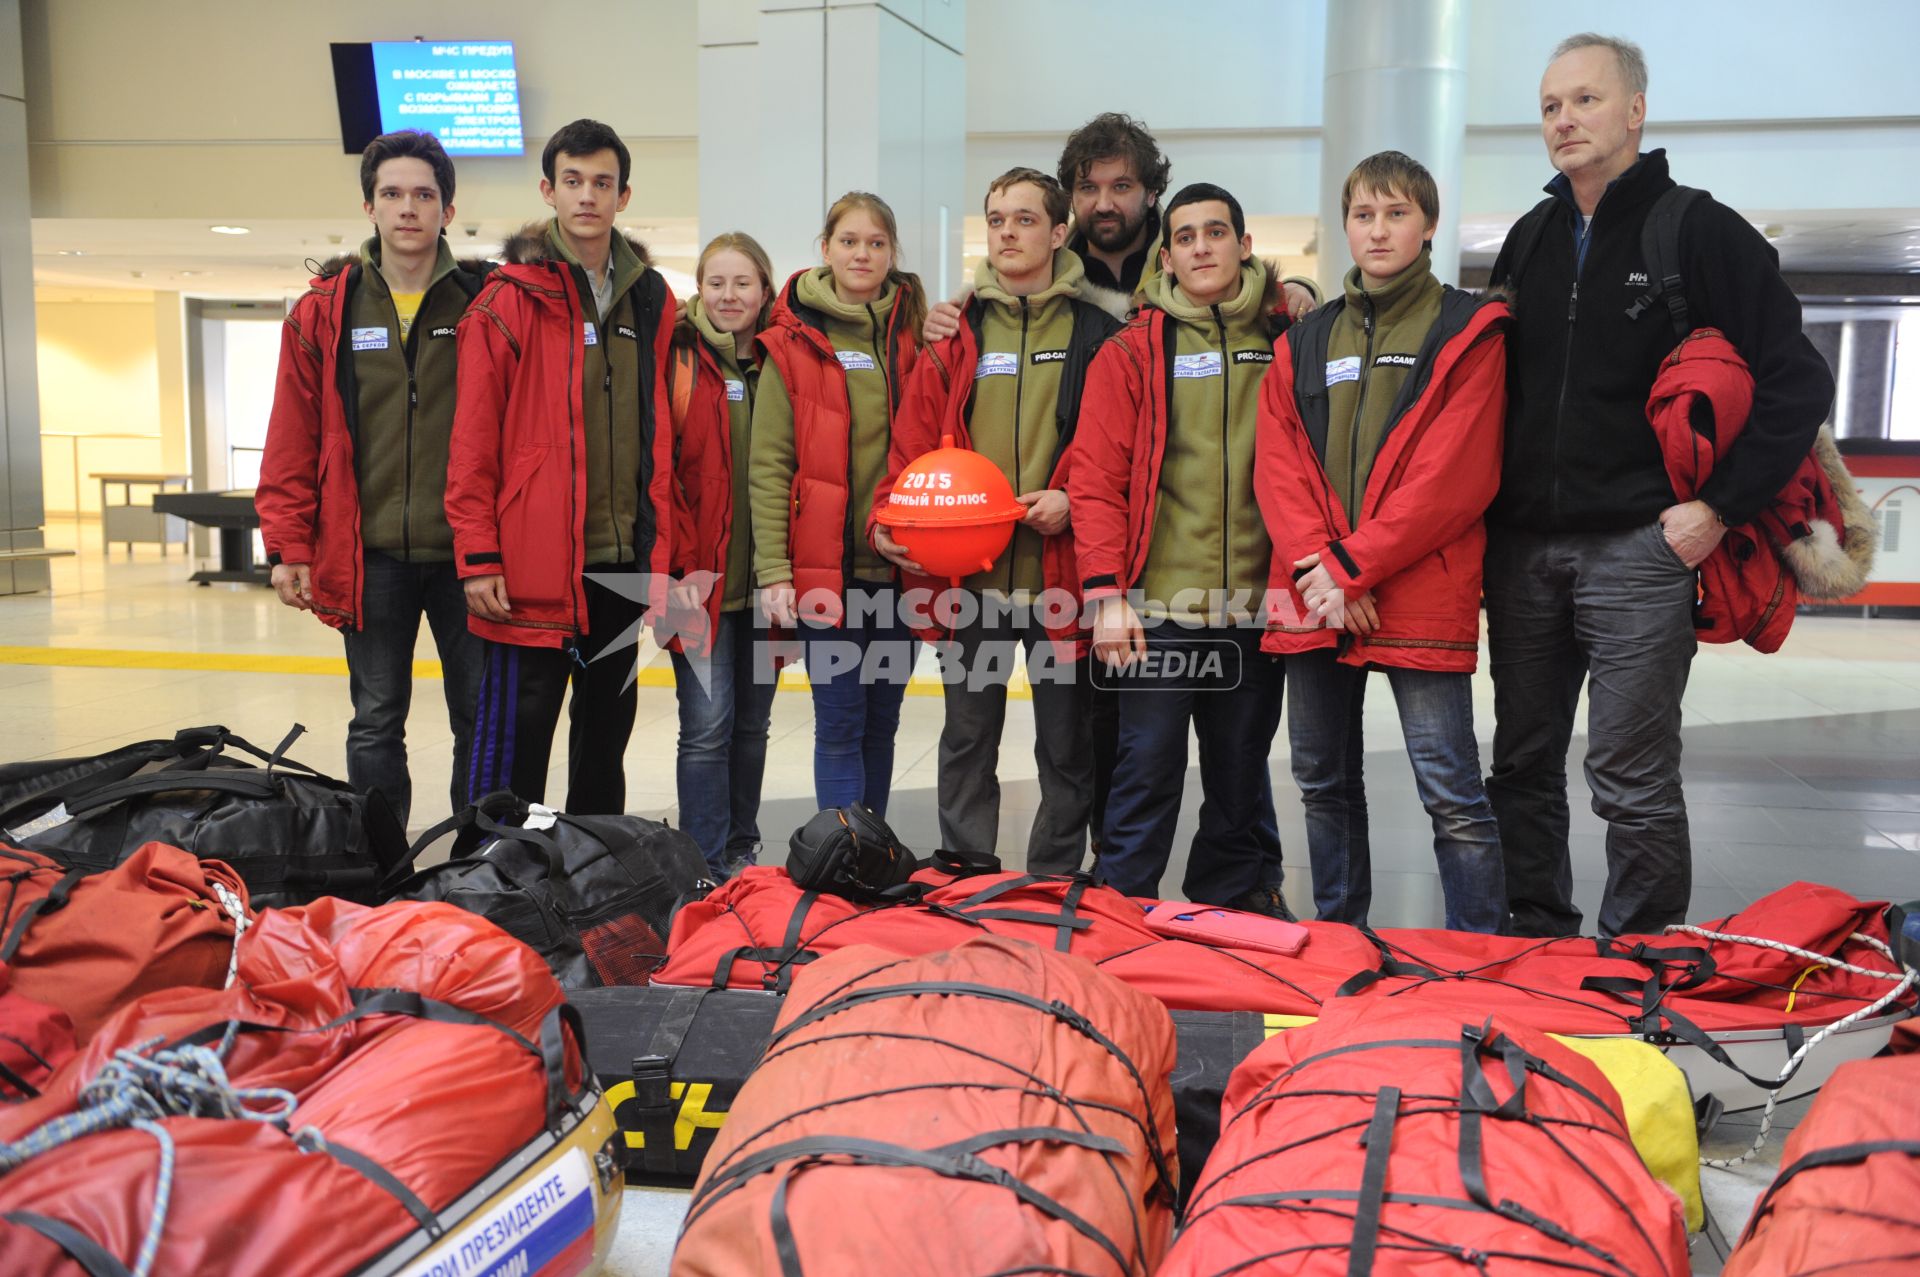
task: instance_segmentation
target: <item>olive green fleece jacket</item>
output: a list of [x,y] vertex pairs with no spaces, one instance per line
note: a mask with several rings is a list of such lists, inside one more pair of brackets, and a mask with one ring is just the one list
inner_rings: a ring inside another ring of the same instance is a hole
[[582,396],[586,450],[587,504],[585,523],[586,563],[593,564],[634,562],[643,444],[638,431],[643,399],[653,388],[641,386],[641,334],[630,293],[647,269],[624,236],[616,230],[611,234],[609,267],[613,282],[608,316],[599,315],[588,273],[565,243],[555,221],[547,230],[548,245],[555,257],[582,270],[581,307],[591,330],[584,350]]
[[752,535],[748,482],[752,419],[759,369],[750,347],[743,362],[733,334],[715,328],[697,292],[688,302],[684,314],[704,342],[712,349],[720,366],[725,384],[732,464],[732,515],[721,607],[723,612],[745,609],[752,593],[750,580]]
[[365,548],[416,564],[453,561],[453,537],[445,515],[444,498],[457,377],[454,331],[470,297],[450,277],[457,265],[445,238],[439,240],[434,270],[408,336],[403,340],[392,293],[380,271],[380,245],[376,235],[360,247],[360,268],[347,312],[356,408],[355,466],[360,499],[362,540]]
[[[1147,301],[1173,317],[1173,340],[1167,355],[1173,366],[1172,410],[1160,472],[1149,545],[1138,584],[1149,615],[1182,616],[1225,624],[1222,606],[1238,591],[1247,591],[1237,607],[1256,616],[1271,566],[1271,544],[1254,495],[1253,466],[1259,388],[1275,352],[1267,321],[1269,274],[1265,264],[1254,258],[1242,266],[1239,292],[1226,302],[1198,307],[1166,274],[1153,277]],[[1183,591],[1224,591],[1224,597],[1209,601],[1204,594],[1175,602]]]
[[[799,278],[797,300],[823,314],[826,336],[845,370],[852,426],[849,444],[850,528],[866,528],[876,489],[885,474],[890,438],[890,365],[886,346],[888,318],[899,291],[891,282],[873,303],[849,303],[839,300],[828,268],[820,266]],[[756,579],[763,587],[793,579],[788,550],[791,486],[797,463],[792,405],[778,369],[770,360],[762,372],[754,403],[749,479]],[[868,581],[891,581],[895,570],[856,532],[852,540],[853,577]]]
[[[1056,413],[1061,375],[1073,326],[1072,301],[1086,277],[1080,257],[1063,248],[1053,254],[1051,283],[1025,298],[1009,294],[989,261],[982,261],[975,275],[975,295],[983,309],[969,426],[973,449],[990,459],[1007,477],[1016,495],[1047,489],[1060,439]],[[1036,595],[1043,589],[1042,535],[1022,523],[992,568],[966,578],[966,588]]]
[[1440,313],[1443,286],[1431,273],[1429,255],[1423,251],[1413,265],[1390,279],[1376,283],[1352,268],[1344,281],[1345,305],[1328,336],[1328,431],[1325,455],[1327,474],[1347,514],[1349,526],[1357,526],[1371,468],[1386,434],[1391,409],[1413,367],[1414,359]]

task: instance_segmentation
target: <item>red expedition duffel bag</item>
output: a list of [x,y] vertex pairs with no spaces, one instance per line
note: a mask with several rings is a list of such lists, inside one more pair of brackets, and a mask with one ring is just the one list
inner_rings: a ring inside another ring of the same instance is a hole
[[744,1085],[701,1171],[671,1267],[676,1277],[916,1275],[1006,1273],[1149,1274],[1162,1256],[1173,1228],[1177,1194],[1171,1073],[1175,1060],[1174,1027],[1162,1006],[1075,958],[1017,940],[983,936],[946,951],[904,959],[868,946],[842,950],[805,967],[795,979],[762,1060]]

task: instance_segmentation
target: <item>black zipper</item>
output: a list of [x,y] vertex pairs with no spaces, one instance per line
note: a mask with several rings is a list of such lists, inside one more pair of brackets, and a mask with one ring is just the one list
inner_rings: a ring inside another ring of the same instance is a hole
[[1224,625],[1225,602],[1230,592],[1230,516],[1231,394],[1230,375],[1231,361],[1224,322],[1219,305],[1215,304],[1209,308],[1216,322],[1221,358],[1222,397],[1221,430],[1221,533],[1222,605],[1216,620]]
[[[1023,489],[1022,458],[1020,428],[1030,315],[1028,298],[1020,297],[1021,327],[1018,362],[1016,366],[1016,396],[1013,423],[1013,472],[1016,497]],[[1015,549],[1020,530],[1017,524],[1007,550],[1007,593],[1011,598],[1015,585],[1015,564],[1017,556]]]
[[[608,455],[607,460],[608,512],[609,522],[615,538],[615,563],[625,563],[624,547],[619,524],[615,496],[615,483],[618,467],[614,464],[617,456],[615,440],[615,409],[612,370],[612,349],[608,341],[605,318],[599,315],[596,301],[596,343],[601,351],[603,363],[603,389],[606,407]],[[611,260],[606,268],[611,272]]]
[[[1550,485],[1549,525],[1557,529],[1559,525],[1559,451],[1568,385],[1570,381],[1580,277],[1583,267],[1583,250],[1591,238],[1594,218],[1589,218],[1576,237],[1574,248],[1574,275],[1567,308],[1567,332],[1563,355],[1563,365],[1551,438],[1549,479]],[[1596,203],[1594,219],[1612,188],[1610,184]],[[1576,219],[1581,217],[1576,203],[1571,208]]]
[[[414,417],[417,404],[415,361],[417,347],[415,339],[426,304],[425,292],[432,291],[430,286],[423,293],[420,305],[402,343],[403,358],[407,372],[407,401],[404,420],[402,562],[411,562],[411,493],[414,453]],[[392,288],[388,285],[388,301],[394,315],[396,330],[401,326]]]
[[1359,433],[1370,383],[1375,327],[1375,312],[1372,296],[1363,290],[1361,294],[1364,308],[1362,318],[1365,341],[1359,376],[1359,390],[1353,421],[1353,435],[1349,449],[1349,491],[1354,510],[1349,517],[1349,526],[1357,526],[1359,509],[1362,503],[1358,487]]

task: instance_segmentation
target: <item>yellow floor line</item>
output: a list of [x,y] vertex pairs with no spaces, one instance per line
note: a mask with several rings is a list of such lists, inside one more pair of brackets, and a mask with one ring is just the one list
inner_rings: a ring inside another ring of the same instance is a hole
[[[224,672],[256,674],[345,676],[348,672],[344,657],[0,645],[0,664],[74,668]],[[671,667],[651,666],[639,670],[636,681],[641,687],[670,688],[675,684]],[[943,691],[938,678],[917,674],[908,687],[909,696],[941,696]],[[788,692],[809,690],[804,672],[788,670],[783,672],[779,691]],[[414,678],[439,679],[442,675],[441,662],[434,660],[414,661]],[[1023,681],[1009,688],[1009,699],[1030,700],[1030,689]]]

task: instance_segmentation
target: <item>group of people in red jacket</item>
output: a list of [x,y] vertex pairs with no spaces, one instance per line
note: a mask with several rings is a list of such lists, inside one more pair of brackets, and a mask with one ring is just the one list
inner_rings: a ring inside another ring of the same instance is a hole
[[[1631,43],[1583,34],[1557,49],[1541,85],[1543,135],[1556,171],[1540,244],[1477,295],[1440,283],[1429,261],[1440,192],[1425,166],[1394,150],[1360,160],[1340,193],[1351,268],[1331,299],[1257,258],[1238,199],[1209,182],[1167,193],[1170,165],[1137,121],[1104,114],[1071,135],[1054,174],[1016,167],[986,192],[987,253],[962,299],[933,305],[900,260],[898,224],[879,196],[850,191],[827,211],[818,264],[777,285],[767,252],[740,231],[707,243],[684,306],[615,220],[631,195],[629,151],[607,125],[576,120],[547,143],[540,189],[554,216],[515,235],[496,264],[455,262],[441,232],[453,216],[454,167],[430,135],[389,133],[368,146],[360,175],[373,237],[320,274],[289,314],[257,503],[279,597],[343,630],[352,678],[349,781],[408,805],[403,732],[421,615],[439,644],[454,738],[454,805],[501,788],[543,802],[559,710],[571,686],[567,810],[622,811],[638,635],[647,624],[672,655],[679,706],[678,818],[721,877],[753,861],[778,664],[803,658],[813,699],[815,800],[886,811],[902,702],[921,641],[936,648],[945,713],[938,751],[940,837],[957,852],[1006,854],[997,761],[1009,689],[1023,663],[1033,703],[1040,802],[1025,838],[1029,871],[1092,873],[1130,895],[1160,895],[1196,737],[1202,802],[1182,890],[1188,899],[1289,918],[1268,759],[1290,682],[1289,740],[1319,916],[1366,925],[1372,893],[1362,720],[1369,671],[1388,676],[1433,841],[1449,928],[1546,934],[1573,930],[1564,773],[1575,705],[1591,673],[1588,781],[1610,830],[1603,932],[1644,931],[1686,917],[1689,855],[1679,783],[1678,703],[1692,649],[1693,570],[1805,455],[1832,391],[1769,249],[1733,212],[1704,198],[1684,226],[1687,287],[1765,387],[1727,465],[1689,502],[1645,474],[1660,452],[1637,409],[1671,344],[1620,319],[1647,205],[1668,187],[1663,152],[1640,155],[1646,67]],[[933,580],[881,518],[901,470],[948,439],[991,460],[1025,509],[1004,552],[964,581]],[[1492,776],[1483,780],[1472,715],[1484,593],[1498,715]]]

